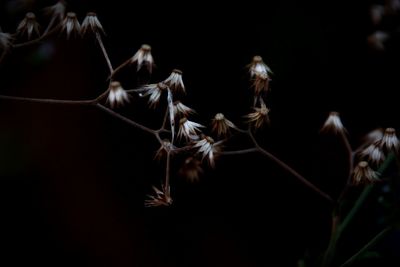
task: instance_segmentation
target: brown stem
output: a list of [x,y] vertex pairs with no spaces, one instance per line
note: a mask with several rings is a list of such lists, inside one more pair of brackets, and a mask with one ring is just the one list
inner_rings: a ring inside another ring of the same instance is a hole
[[111,78],[124,67],[129,64],[130,64],[131,60],[132,59],[129,59],[127,60],[120,65],[116,68],[115,69],[111,74],[110,77]]
[[46,34],[42,34],[40,37],[36,38],[36,39],[21,43],[17,44],[13,44],[12,47],[14,48],[18,48],[27,46],[38,43],[39,42],[45,38],[56,32],[61,26],[61,24],[56,25],[53,29],[48,31]]
[[98,42],[103,53],[103,55],[107,63],[110,73],[110,75],[112,75],[114,71],[110,60],[107,52],[103,43],[100,33],[96,32],[96,38]]
[[30,98],[22,97],[10,96],[0,95],[0,99],[16,101],[28,102],[35,103],[54,104],[76,105],[93,105],[97,103],[97,99],[91,100],[66,100],[50,99]]

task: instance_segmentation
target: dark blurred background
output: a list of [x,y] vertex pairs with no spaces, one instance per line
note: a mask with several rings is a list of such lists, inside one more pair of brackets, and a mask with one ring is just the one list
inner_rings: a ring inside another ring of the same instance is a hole
[[[176,175],[180,163],[174,162],[172,170],[172,193],[175,202],[170,208],[144,208],[144,200],[154,184],[158,186],[163,176],[164,164],[152,161],[158,146],[152,137],[94,108],[24,103],[0,100],[0,193],[2,229],[0,233],[2,266],[21,266],[25,265],[56,266],[296,266],[298,259],[305,256],[316,259],[325,247],[329,238],[331,205],[276,166],[258,154],[219,158],[215,171],[207,168],[200,182],[193,184]],[[177,2],[133,1],[82,1],[68,1],[67,10],[76,12],[81,23],[87,11],[95,11],[106,32],[105,45],[115,66],[132,56],[143,43],[151,44],[157,67],[151,82],[164,80],[173,68],[181,68],[188,94],[183,101],[197,111],[196,121],[207,125],[216,112],[222,112],[235,123],[249,111],[250,93],[246,66],[254,55],[261,55],[274,72],[268,104],[271,109],[271,126],[258,132],[257,137],[263,146],[280,157],[333,197],[337,197],[346,180],[346,158],[340,142],[333,136],[320,136],[318,131],[331,110],[339,111],[354,147],[358,146],[363,135],[378,127],[394,127],[399,130],[399,104],[395,94],[399,84],[400,58],[397,28],[398,16],[390,16],[377,26],[373,24],[369,15],[370,6],[379,2],[348,3],[354,1],[249,1],[217,5],[214,1]],[[56,35],[36,45],[10,51],[0,66],[0,94],[41,98],[70,99],[91,99],[107,89],[108,69],[97,43],[91,38],[65,40],[63,36]],[[382,209],[372,200],[373,209],[362,213],[341,244],[338,254],[338,264],[349,257],[381,229]],[[41,22],[47,22],[40,10],[56,1],[0,1],[0,24],[4,32],[13,32],[27,11],[34,11]],[[380,256],[356,266],[398,266],[399,239],[392,235],[374,249]],[[131,106],[117,110],[155,128],[154,112],[147,110],[143,100],[133,98]],[[384,50],[375,49],[367,39],[377,29],[391,32],[391,38],[386,41]],[[137,81],[136,69],[127,67],[118,76],[124,88],[135,88]],[[233,144],[246,146],[246,142],[234,138]]]

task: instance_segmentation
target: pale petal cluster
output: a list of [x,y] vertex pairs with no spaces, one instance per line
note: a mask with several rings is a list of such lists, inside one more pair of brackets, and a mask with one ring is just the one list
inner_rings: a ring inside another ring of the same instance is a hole
[[377,142],[371,144],[370,145],[360,152],[360,156],[367,158],[369,162],[375,166],[379,166],[385,159],[385,155],[384,153],[380,147]]
[[386,128],[384,134],[380,143],[381,147],[382,148],[388,151],[398,151],[399,147],[399,140],[396,135],[396,132],[394,128]]
[[266,106],[265,103],[261,103],[261,107],[259,109],[258,107],[254,108],[254,112],[250,113],[249,114],[245,116],[248,120],[248,123],[250,123],[257,129],[264,125],[264,124],[269,122],[269,115],[268,117],[269,110]]
[[109,94],[107,100],[111,107],[112,108],[124,105],[125,103],[129,102],[129,96],[126,91],[122,88],[121,84],[117,81],[114,81],[110,83],[110,87]]
[[360,161],[354,169],[354,171],[352,177],[352,183],[355,185],[363,184],[367,184],[379,181],[378,175],[376,173],[368,164],[368,162],[364,161]]
[[173,112],[174,116],[186,117],[190,115],[190,114],[194,114],[195,112],[193,109],[185,105],[180,101],[178,100],[173,103]]
[[263,92],[265,92],[269,90],[269,86],[270,76],[272,73],[271,69],[265,64],[261,56],[254,56],[252,61],[249,65],[249,67],[250,75],[253,80],[253,86],[255,90],[255,94],[258,95]]
[[162,82],[159,83],[146,85],[138,90],[137,91],[141,93],[139,95],[143,97],[149,96],[148,102],[150,107],[153,108],[155,108],[158,104],[160,100],[162,93],[167,90],[167,86]]
[[189,120],[185,117],[181,119],[179,123],[178,138],[184,138],[187,140],[196,140],[198,139],[198,135],[201,131],[200,128],[204,128],[204,126],[200,124]]
[[322,127],[321,132],[326,132],[343,133],[346,131],[342,123],[338,112],[330,112],[328,117],[323,126]]
[[29,12],[25,15],[25,17],[19,24],[17,28],[17,32],[22,35],[26,33],[29,40],[32,36],[33,32],[38,36],[40,35],[39,29],[39,25],[36,19],[35,13]]
[[89,12],[86,16],[82,23],[81,30],[81,32],[84,36],[88,31],[89,30],[94,33],[103,33],[104,35],[104,30],[99,20],[98,19],[97,14],[93,12]]
[[76,13],[72,12],[68,12],[62,23],[62,27],[61,31],[66,33],[68,39],[70,38],[71,34],[78,35],[80,34],[81,30],[81,26],[77,18]]
[[170,195],[170,187],[167,188],[163,191],[154,186],[152,187],[155,192],[151,195],[147,195],[148,199],[145,202],[145,207],[154,207],[165,206],[169,206],[171,205],[173,201]]
[[207,136],[203,136],[199,141],[196,141],[193,147],[198,149],[197,152],[198,153],[202,155],[202,160],[206,159],[212,168],[215,166],[215,156],[219,151],[220,153],[220,145],[219,147],[220,142],[216,143],[214,141],[211,137]]
[[131,60],[131,63],[133,63],[137,65],[137,71],[138,71],[144,66],[146,67],[149,73],[153,73],[152,72],[154,65],[154,61],[153,57],[151,53],[151,46],[146,44],[143,44],[140,48],[134,55]]
[[183,83],[182,76],[182,71],[177,69],[175,69],[171,72],[170,76],[163,82],[174,92],[178,92],[185,93],[185,87]]
[[211,130],[219,137],[223,136],[223,137],[227,136],[230,132],[230,130],[236,128],[236,127],[230,120],[226,119],[226,118],[223,113],[217,113],[214,117],[211,124],[212,128]]

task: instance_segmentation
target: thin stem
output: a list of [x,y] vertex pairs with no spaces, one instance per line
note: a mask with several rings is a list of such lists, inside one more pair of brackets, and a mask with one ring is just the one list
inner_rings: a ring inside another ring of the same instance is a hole
[[27,102],[35,103],[54,104],[77,105],[93,105],[97,103],[96,99],[94,100],[64,100],[50,99],[30,98],[22,97],[10,96],[0,95],[0,99],[16,101],[20,101]]
[[325,252],[323,258],[321,267],[329,267],[336,251],[336,244],[339,237],[338,232],[338,227],[339,221],[340,219],[338,215],[334,215],[333,217],[332,215],[332,220],[331,233],[329,242],[328,247]]
[[42,35],[46,35],[49,31],[50,29],[53,25],[55,21],[56,17],[54,16],[53,15],[48,25],[45,30],[42,34]]
[[349,163],[348,178],[350,181],[351,177],[351,176],[353,172],[353,151],[351,146],[347,137],[343,131],[340,131],[340,135],[344,143],[348,156],[348,165]]
[[361,255],[372,247],[383,238],[393,229],[392,226],[389,226],[387,227],[381,231],[374,237],[364,246],[356,253],[352,256],[345,262],[341,265],[340,266],[340,267],[344,267],[351,266],[352,263]]
[[97,102],[96,107],[105,112],[135,127],[158,137],[158,133],[154,130],[147,127],[132,120],[131,120],[124,116],[101,104]]
[[33,40],[28,41],[23,43],[15,44],[12,45],[13,48],[18,48],[27,46],[38,43],[39,42],[48,36],[49,36],[57,31],[61,26],[61,24],[56,25],[53,29],[48,31],[46,34],[43,34],[39,37]]
[[307,187],[309,188],[327,200],[332,203],[334,203],[334,200],[326,193],[321,190],[297,172],[291,167],[281,160],[269,152],[264,149],[260,146],[250,130],[249,129],[248,134],[249,136],[253,142],[255,146],[255,147],[258,151],[266,156],[295,177],[302,183]]
[[251,153],[260,151],[257,149],[259,148],[250,148],[248,149],[239,150],[231,151],[224,151],[219,153],[219,155],[238,155]]
[[168,192],[168,190],[170,186],[170,152],[168,149],[166,157],[166,172],[165,179],[164,192]]
[[169,114],[168,109],[169,111],[168,107],[167,107],[165,112],[163,120],[162,125],[159,129],[158,132],[160,132],[164,130],[166,130],[165,127],[167,122],[168,116],[168,112]]
[[112,75],[114,71],[110,60],[107,52],[103,43],[100,33],[96,32],[96,38],[98,42],[103,53],[104,57],[106,61],[111,75]]
[[115,69],[111,74],[110,77],[111,78],[124,67],[130,63],[131,62],[131,58],[130,58],[121,64],[116,68]]

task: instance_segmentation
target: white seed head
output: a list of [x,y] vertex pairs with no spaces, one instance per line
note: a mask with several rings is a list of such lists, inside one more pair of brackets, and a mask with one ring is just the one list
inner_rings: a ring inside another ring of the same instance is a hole
[[385,160],[385,156],[382,150],[378,144],[379,143],[373,143],[360,152],[360,156],[367,158],[369,162],[375,166],[379,166]]
[[88,30],[96,34],[103,33],[104,35],[104,31],[102,26],[95,12],[89,12],[82,23],[81,29],[81,33],[84,35],[86,34]]
[[158,189],[157,187],[153,186],[153,191],[154,191],[152,195],[147,195],[148,199],[145,202],[145,207],[154,207],[165,206],[169,206],[171,205],[173,201],[170,194],[170,189],[169,185],[168,188],[163,188],[163,190]]
[[215,143],[213,139],[211,137],[207,136],[203,136],[199,141],[195,142],[195,143],[193,147],[198,149],[197,152],[198,154],[202,155],[202,160],[206,159],[210,166],[213,167],[215,166],[215,156],[220,152],[220,148],[219,143]]
[[138,90],[140,93],[141,91],[140,96],[143,97],[149,96],[148,102],[150,108],[156,108],[160,100],[162,93],[167,90],[167,86],[162,82],[159,83],[146,85]]
[[68,39],[70,38],[71,34],[78,35],[80,35],[81,29],[81,27],[76,15],[74,12],[68,12],[66,16],[63,21],[62,25],[62,29],[61,31],[66,33]]
[[245,116],[246,119],[247,117],[247,122],[252,124],[256,129],[261,128],[265,123],[269,123],[269,115],[268,117],[269,110],[266,106],[264,102],[262,102],[260,108],[254,108],[254,112],[250,113]]
[[352,177],[352,182],[354,185],[365,184],[373,183],[379,181],[378,175],[376,173],[373,169],[369,167],[368,162],[364,161],[360,161],[354,169],[354,171]]
[[191,121],[190,121],[185,117],[179,121],[179,126],[178,135],[177,133],[178,138],[184,138],[189,141],[190,140],[192,141],[198,139],[198,133],[202,132],[201,131],[200,128],[204,128],[204,126],[198,123]]
[[175,117],[178,116],[182,117],[186,117],[192,114],[197,113],[195,111],[182,103],[178,100],[173,103],[173,112]]
[[342,123],[338,112],[330,112],[328,117],[323,126],[321,129],[321,132],[332,132],[336,133],[336,134],[341,132],[343,133],[346,131]]
[[212,132],[216,133],[218,137],[225,137],[229,134],[231,129],[233,129],[237,128],[230,120],[226,119],[223,113],[217,113],[211,123],[212,128]]
[[261,56],[254,56],[251,63],[249,65],[250,76],[253,78],[259,76],[270,77],[267,75],[272,74],[272,73],[271,69],[265,64]]
[[31,38],[33,33],[35,33],[38,37],[40,34],[39,29],[39,25],[37,21],[36,22],[36,17],[34,13],[30,12],[28,12],[25,16],[25,17],[19,24],[17,28],[17,32],[22,35],[26,33],[29,40]]
[[180,92],[185,93],[185,87],[183,83],[182,76],[182,71],[177,69],[175,69],[171,72],[170,76],[163,82],[174,92]]
[[112,108],[122,106],[126,103],[129,103],[129,96],[126,91],[122,88],[121,84],[117,81],[114,81],[110,83],[110,87],[109,94],[107,99],[107,103],[109,103],[111,107]]
[[382,149],[386,150],[387,151],[398,151],[399,147],[399,141],[396,135],[396,132],[394,128],[386,128],[384,134],[380,143]]
[[131,60],[131,63],[133,63],[137,65],[137,71],[138,71],[144,66],[145,66],[150,74],[151,74],[154,66],[154,61],[153,57],[151,53],[151,46],[146,44],[143,44],[140,48],[134,55]]

